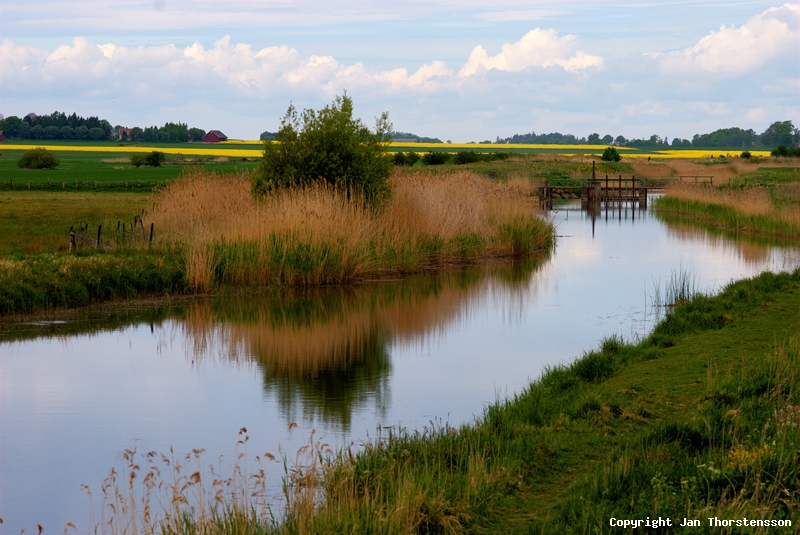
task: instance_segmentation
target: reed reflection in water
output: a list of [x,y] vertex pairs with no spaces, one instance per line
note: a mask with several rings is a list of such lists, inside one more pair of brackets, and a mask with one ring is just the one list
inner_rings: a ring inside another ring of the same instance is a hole
[[533,272],[546,261],[547,255],[510,262],[496,263],[369,285],[298,290],[199,301],[189,304],[182,327],[188,340],[189,357],[199,365],[206,359],[220,359],[259,366],[263,374],[265,396],[275,398],[285,422],[303,421],[304,426],[323,424],[346,432],[350,429],[354,412],[368,408],[384,419],[390,406],[391,344],[422,342],[465,318],[478,299],[487,294],[487,290],[498,286],[513,292],[529,292]]
[[745,233],[732,233],[697,222],[688,222],[684,219],[669,215],[656,213],[657,218],[665,223],[668,236],[687,243],[695,243],[700,241],[706,251],[730,251],[747,266],[762,268],[771,265],[771,269],[776,271],[790,269],[800,264],[800,257],[793,241],[782,238],[749,235]]

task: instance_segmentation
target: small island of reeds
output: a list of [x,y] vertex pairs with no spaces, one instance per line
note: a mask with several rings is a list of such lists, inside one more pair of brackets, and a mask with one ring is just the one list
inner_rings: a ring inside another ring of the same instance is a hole
[[345,191],[323,183],[281,189],[262,196],[252,196],[250,173],[219,174],[203,171],[188,172],[155,194],[150,219],[160,231],[160,245],[167,249],[182,251],[188,286],[203,291],[222,285],[264,285],[303,286],[339,284],[389,277],[492,258],[509,257],[549,248],[553,241],[553,227],[539,216],[536,199],[531,196],[533,186],[527,181],[496,182],[470,172],[433,173],[427,172],[396,172],[389,180],[391,195],[381,206],[348,198]]

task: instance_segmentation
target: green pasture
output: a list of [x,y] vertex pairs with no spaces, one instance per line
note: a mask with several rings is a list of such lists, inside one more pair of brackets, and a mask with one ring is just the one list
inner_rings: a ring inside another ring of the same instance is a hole
[[57,169],[32,170],[22,169],[17,166],[17,159],[25,152],[21,150],[5,150],[0,146],[0,191],[27,189],[73,192],[78,191],[128,191],[149,192],[154,188],[178,176],[187,168],[202,168],[210,171],[223,172],[233,172],[240,169],[253,169],[259,164],[255,160],[211,155],[176,155],[168,154],[165,163],[159,167],[142,166],[137,168],[129,162],[130,155],[123,152],[99,152],[63,151],[53,150],[61,162]]

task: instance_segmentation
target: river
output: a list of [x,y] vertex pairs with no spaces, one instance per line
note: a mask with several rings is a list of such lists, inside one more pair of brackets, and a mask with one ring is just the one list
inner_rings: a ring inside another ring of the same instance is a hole
[[798,250],[744,237],[736,238],[683,223],[663,221],[649,211],[626,207],[589,215],[575,202],[564,202],[550,213],[558,231],[557,247],[547,255],[358,286],[163,303],[67,314],[41,322],[0,325],[0,515],[5,533],[34,532],[38,523],[49,533],[61,532],[69,520],[83,533],[101,518],[101,485],[112,467],[124,469],[124,450],[174,452],[178,459],[194,448],[202,448],[205,462],[229,471],[241,427],[247,428],[246,456],[270,452],[278,458],[267,463],[268,476],[278,490],[283,468],[280,451],[291,460],[313,433],[335,448],[364,442],[389,428],[421,429],[426,426],[471,423],[489,403],[521,391],[548,366],[568,362],[597,347],[604,337],[617,335],[629,340],[647,335],[659,315],[651,299],[676,274],[689,277],[697,291],[714,292],[732,280],[763,272],[792,269],[800,265]]

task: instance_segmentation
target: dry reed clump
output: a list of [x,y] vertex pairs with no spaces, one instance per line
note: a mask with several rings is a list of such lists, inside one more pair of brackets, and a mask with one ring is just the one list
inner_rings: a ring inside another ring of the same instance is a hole
[[691,183],[673,182],[666,187],[666,195],[677,199],[718,205],[732,208],[744,215],[769,215],[775,213],[769,193],[759,187],[742,190],[725,190]]
[[181,246],[186,257],[187,279],[198,289],[209,289],[214,283],[249,284],[317,285],[344,282],[388,274],[418,271],[442,263],[467,261],[480,257],[510,255],[547,247],[552,241],[552,228],[536,217],[537,209],[526,189],[519,184],[498,184],[467,172],[436,175],[425,173],[397,174],[391,180],[394,196],[381,211],[376,211],[360,202],[348,200],[344,193],[324,184],[282,190],[255,200],[250,192],[250,176],[246,173],[219,175],[202,171],[190,171],[156,194],[151,220],[162,230],[161,239]]
[[[194,449],[183,458],[176,457],[171,446],[169,455],[153,451],[141,453],[135,448],[122,451],[123,465],[119,472],[113,467],[100,488],[102,503],[100,518],[93,518],[94,534],[125,535],[161,535],[185,533],[205,534],[232,533],[251,533],[254,526],[262,527],[264,533],[271,531],[276,527],[264,464],[277,461],[270,452],[255,457],[256,469],[248,472],[246,448],[249,438],[246,427],[239,430],[233,467],[229,477],[221,475],[222,467],[210,465],[206,468],[202,465],[204,449]],[[92,490],[83,484],[83,488],[92,499]],[[75,528],[74,524],[68,523],[66,527]]]

